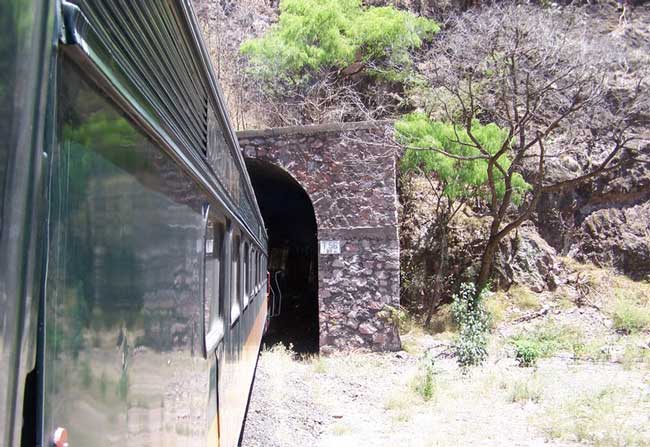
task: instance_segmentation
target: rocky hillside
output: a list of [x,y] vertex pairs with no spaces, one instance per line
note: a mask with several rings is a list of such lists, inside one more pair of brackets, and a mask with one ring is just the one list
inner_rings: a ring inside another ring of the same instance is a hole
[[[635,279],[649,278],[650,272],[650,167],[647,162],[613,171],[597,181],[574,189],[545,194],[540,201],[533,219],[502,244],[496,267],[495,283],[506,288],[521,282],[534,290],[554,289],[572,275],[559,256],[564,256],[605,267],[613,267]],[[268,127],[268,103],[248,88],[252,81],[246,73],[246,61],[239,53],[240,44],[248,39],[261,36],[278,18],[278,2],[271,0],[193,0],[194,5],[230,108],[232,118],[238,129]],[[650,3],[641,2],[622,19],[615,3],[591,2],[580,6],[547,6],[554,14],[573,15],[587,21],[592,31],[615,43],[622,51],[621,64],[612,68],[623,95],[632,93],[636,80],[648,75],[650,64]],[[428,287],[427,281],[436,271],[436,248],[433,244],[436,223],[421,180],[406,177],[401,184],[402,206],[402,230],[404,303],[417,307]],[[479,205],[465,208],[453,226],[450,243],[450,272],[447,280],[449,296],[460,282],[471,279],[475,273],[479,242],[484,238],[487,221]],[[447,23],[451,17],[480,3],[467,0],[366,0],[363,4],[375,6],[391,5]],[[594,148],[585,147],[577,156],[561,156],[549,167],[552,178],[561,179],[583,172],[594,163]],[[650,114],[647,109],[635,118],[634,135],[644,140],[639,150],[646,160],[650,158]]]
[[226,99],[232,121],[238,130],[261,128],[266,127],[264,106],[246,89],[248,81],[245,70],[245,63],[239,52],[240,45],[248,39],[261,36],[277,18],[277,2],[270,0],[193,0],[192,3],[215,69]]
[[[646,108],[635,116],[632,133],[640,140],[638,158],[646,161],[612,171],[591,183],[543,195],[532,218],[502,243],[495,267],[494,284],[506,289],[514,284],[522,284],[536,291],[553,290],[575,278],[574,271],[562,261],[562,256],[603,267],[611,267],[637,280],[650,279],[650,140],[650,109]],[[417,177],[404,177],[401,185],[402,207],[402,262],[404,278],[404,304],[419,309],[431,285],[431,280],[437,269],[438,248],[436,244],[436,217],[432,210],[429,186],[425,180]],[[622,88],[617,94],[630,95],[634,90],[636,80],[647,76],[650,65],[650,6],[646,2],[627,12],[625,20],[620,20],[620,11],[612,4],[599,4],[560,10],[567,14],[578,14],[589,23],[589,28],[622,49],[623,65],[611,67]],[[470,280],[475,276],[480,247],[490,222],[479,203],[466,205],[452,226],[450,245],[450,269],[446,282],[448,299],[461,282]],[[575,155],[567,155],[560,146],[558,158],[548,165],[550,179],[557,181],[584,173],[594,164],[599,152],[596,148],[585,147]]]
[[[650,185],[650,167],[647,162],[609,174],[593,183],[569,192],[547,195],[539,205],[537,223],[540,233],[558,252],[569,255],[581,261],[590,261],[598,265],[615,267],[636,279],[648,278],[650,274]],[[650,65],[650,5],[646,3],[633,9],[627,21],[620,22],[612,7],[596,7],[585,10],[592,15],[593,31],[607,35],[610,39],[620,42],[625,49],[627,66],[620,70],[619,76],[627,80],[626,84],[631,91],[635,78],[642,71],[647,77],[647,69]],[[637,119],[635,132],[644,142],[640,148],[647,161],[650,151],[650,110],[646,109]],[[567,175],[563,170],[579,169],[590,161],[587,155],[583,160],[569,160],[558,168],[557,176]]]

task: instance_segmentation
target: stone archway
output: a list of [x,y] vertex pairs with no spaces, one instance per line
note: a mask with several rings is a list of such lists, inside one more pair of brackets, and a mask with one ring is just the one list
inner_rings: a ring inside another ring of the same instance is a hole
[[300,353],[318,353],[319,334],[318,305],[318,257],[317,226],[313,206],[308,195],[296,180],[280,167],[265,161],[247,158],[246,165],[269,236],[269,258],[268,269],[271,276],[274,299],[273,310],[276,314],[272,319],[265,341],[270,344],[281,342]]
[[311,126],[239,132],[237,136],[246,158],[262,161],[280,168],[298,183],[308,196],[313,208],[317,225],[318,261],[319,349],[321,353],[360,348],[379,350],[393,350],[401,348],[398,333],[390,317],[391,311],[399,306],[399,252],[397,215],[396,168],[396,153],[382,144],[388,123],[350,123],[346,124]]

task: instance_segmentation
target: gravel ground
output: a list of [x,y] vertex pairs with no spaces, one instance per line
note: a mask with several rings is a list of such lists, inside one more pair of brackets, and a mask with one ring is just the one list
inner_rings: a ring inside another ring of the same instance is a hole
[[[495,356],[483,367],[462,375],[452,358],[436,360],[432,399],[426,401],[415,389],[421,369],[420,355],[403,352],[378,354],[361,353],[317,359],[297,360],[282,347],[262,352],[243,438],[243,447],[308,446],[328,447],[363,446],[563,446],[596,445],[605,446],[650,445],[650,365],[647,361],[625,367],[617,362],[580,362],[563,355],[541,361],[537,368],[518,368],[512,358]],[[445,345],[430,336],[420,334],[409,342],[437,346],[439,353]]]

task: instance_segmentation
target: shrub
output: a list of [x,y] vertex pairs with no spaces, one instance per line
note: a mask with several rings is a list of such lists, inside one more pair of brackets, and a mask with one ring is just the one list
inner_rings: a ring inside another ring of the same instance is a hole
[[484,292],[478,293],[473,283],[465,283],[461,285],[459,293],[453,295],[452,314],[459,328],[459,334],[455,344],[455,351],[459,365],[463,367],[473,366],[482,364],[487,357],[487,337],[489,329],[489,315],[484,306],[482,301],[484,296]]
[[264,37],[247,41],[241,47],[241,52],[249,58],[255,75],[262,79],[284,76],[295,81],[321,69],[345,68],[359,58],[365,61],[389,60],[392,66],[410,64],[409,50],[420,48],[424,39],[429,38],[441,29],[435,22],[392,7],[373,7],[363,8],[360,0],[283,0],[280,5],[279,22],[273,26]]
[[541,354],[540,346],[537,342],[530,340],[525,339],[521,339],[514,342],[515,350],[515,357],[520,367],[531,367],[536,365],[537,361]]

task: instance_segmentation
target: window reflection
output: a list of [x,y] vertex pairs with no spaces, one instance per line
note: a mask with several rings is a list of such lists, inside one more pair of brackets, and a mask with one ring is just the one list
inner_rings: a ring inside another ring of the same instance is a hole
[[208,198],[171,159],[144,135],[66,61],[61,67],[58,104],[59,144],[53,152],[50,206],[50,238],[46,300],[45,393],[46,434],[59,425],[68,428],[71,445],[136,445],[185,445],[181,440],[202,439],[205,427],[205,403],[188,398],[187,384],[207,389],[206,367],[195,360],[203,341],[201,335],[201,277],[205,229],[201,210]]

